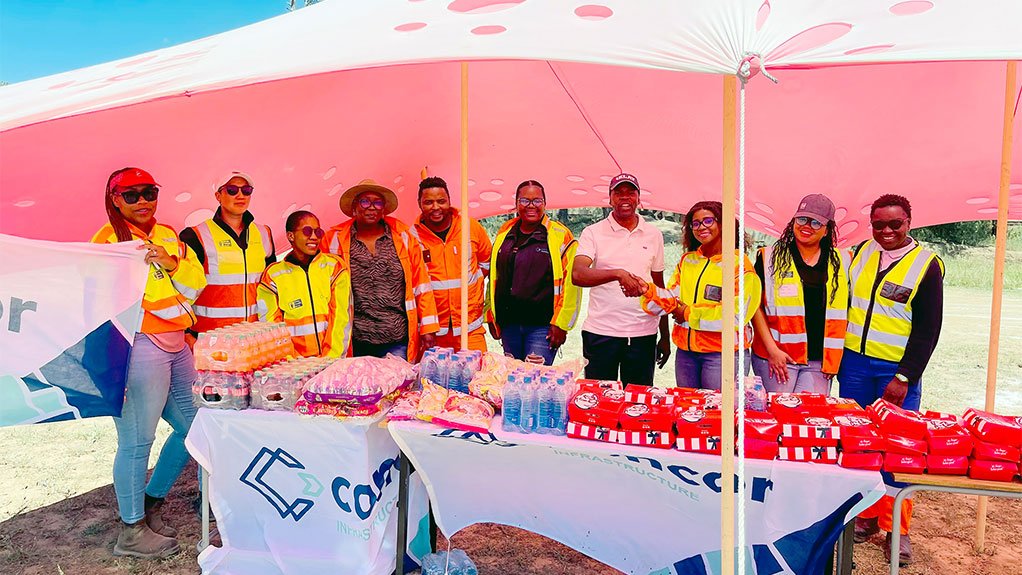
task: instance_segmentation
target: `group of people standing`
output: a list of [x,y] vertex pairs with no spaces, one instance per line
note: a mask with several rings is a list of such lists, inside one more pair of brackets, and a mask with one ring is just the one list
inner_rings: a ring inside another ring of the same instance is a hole
[[[842,395],[866,405],[881,396],[913,410],[919,407],[922,373],[937,341],[941,324],[943,263],[909,236],[912,207],[904,197],[884,194],[869,209],[874,238],[849,251],[838,248],[834,204],[823,195],[805,196],[775,244],[760,249],[755,264],[744,255],[745,275],[722,269],[721,202],[699,201],[684,215],[684,254],[665,284],[664,235],[640,215],[641,190],[637,177],[623,172],[608,183],[610,216],[584,229],[577,240],[566,226],[548,217],[544,185],[528,179],[515,189],[516,215],[501,227],[492,241],[479,222],[454,209],[445,180],[429,176],[420,182],[417,199],[421,214],[411,226],[393,217],[399,199],[391,189],[366,179],[343,193],[338,204],[347,220],[326,230],[313,212],[295,211],[284,224],[291,251],[278,262],[271,229],[256,222],[248,208],[256,188],[251,176],[234,171],[216,183],[214,195],[220,205],[212,218],[178,233],[155,220],[160,187],[148,172],[128,167],[110,175],[104,197],[109,221],[92,239],[100,244],[141,239],[151,271],[143,300],[144,319],[132,352],[122,415],[115,419],[119,439],[113,481],[124,526],[113,551],[120,556],[161,557],[178,551],[174,530],[159,517],[160,504],[188,460],[183,441],[195,412],[190,389],[195,377],[190,345],[200,333],[241,321],[273,320],[287,324],[297,353],[307,356],[398,355],[414,363],[433,344],[457,348],[464,329],[471,349],[486,351],[485,328],[510,356],[550,364],[578,320],[582,288],[589,288],[589,308],[581,331],[587,378],[652,385],[655,366],[664,367],[673,351],[678,386],[720,389],[723,290],[744,285],[744,316],[735,321],[751,353],[737,374],[753,369],[771,391],[829,392],[836,375]],[[174,428],[148,483],[145,479],[147,462],[160,416]],[[469,269],[462,269],[461,229],[470,227]],[[468,276],[467,324],[462,325],[461,276]],[[874,518],[862,524],[862,534],[878,527]],[[670,335],[667,315],[676,321]]]

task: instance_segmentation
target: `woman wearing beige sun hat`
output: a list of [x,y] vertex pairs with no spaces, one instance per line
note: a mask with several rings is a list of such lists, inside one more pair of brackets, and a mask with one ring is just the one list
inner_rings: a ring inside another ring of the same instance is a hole
[[382,357],[390,353],[416,363],[424,350],[433,345],[434,335],[439,329],[436,306],[418,238],[414,228],[390,216],[398,207],[398,196],[388,188],[367,179],[345,191],[339,202],[340,210],[351,219],[330,228],[322,240],[322,251],[342,256],[348,263],[351,273],[354,308],[352,339],[353,355]]

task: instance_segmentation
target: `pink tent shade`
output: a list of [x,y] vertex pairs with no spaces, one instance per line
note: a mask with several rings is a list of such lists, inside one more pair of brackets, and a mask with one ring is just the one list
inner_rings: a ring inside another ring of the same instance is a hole
[[[211,193],[215,179],[234,168],[252,174],[258,189],[252,210],[281,237],[283,218],[296,208],[312,209],[329,226],[342,219],[336,204],[343,189],[368,176],[393,187],[401,199],[400,218],[413,219],[419,169],[447,178],[457,199],[459,168],[459,70],[454,62],[335,72],[153,101],[7,130],[0,139],[1,232],[20,236],[71,241],[85,239],[106,220],[100,201],[107,174],[116,168],[133,164],[150,170],[163,186],[159,219],[177,227],[202,221],[216,205]],[[830,195],[839,207],[839,229],[845,243],[866,237],[864,207],[883,192],[902,193],[915,202],[914,225],[996,217],[1003,92],[1003,62],[853,66],[822,70],[778,72],[779,86],[756,76],[748,86],[747,185],[748,226],[775,234],[785,225],[800,195],[819,191]],[[481,217],[510,211],[517,182],[535,178],[546,184],[551,208],[605,205],[608,179],[622,169],[639,175],[645,207],[683,212],[697,200],[721,198],[721,80],[717,76],[581,64],[503,61],[470,65],[470,199],[473,215]],[[1022,146],[1015,146],[1011,217],[1022,218]],[[1015,116],[1015,134],[1022,134],[1022,118]]]

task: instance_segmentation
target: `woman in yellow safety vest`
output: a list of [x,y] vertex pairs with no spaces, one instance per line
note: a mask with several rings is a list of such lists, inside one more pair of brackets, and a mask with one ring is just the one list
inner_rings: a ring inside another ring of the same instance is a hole
[[296,353],[302,356],[340,357],[349,355],[353,304],[350,275],[346,262],[339,256],[320,252],[320,245],[324,232],[317,217],[310,212],[302,210],[289,214],[285,226],[288,240],[293,250],[281,261],[273,263],[264,270],[258,290],[264,321],[283,322],[287,325]]
[[[113,550],[114,555],[147,558],[164,558],[179,552],[176,530],[162,522],[159,508],[189,459],[184,440],[196,411],[192,401],[192,386],[196,377],[191,349],[186,345],[184,330],[193,326],[195,318],[191,305],[206,285],[203,269],[190,249],[181,242],[173,229],[155,220],[159,189],[151,174],[137,168],[124,168],[111,174],[105,190],[105,205],[109,221],[91,238],[93,243],[114,243],[137,240],[150,269],[142,304],[144,313],[140,332],[135,335],[126,377],[124,401],[120,416],[114,418],[118,441],[113,470],[113,480],[122,526]],[[170,424],[173,431],[164,445],[150,479],[146,482],[148,463],[158,421],[161,417]]]
[[[695,204],[686,214],[684,224],[684,244],[687,251],[678,263],[666,289],[650,284],[641,299],[642,308],[651,315],[673,314],[675,321],[672,338],[678,349],[676,356],[676,384],[680,387],[711,389],[721,389],[722,295],[725,277],[722,267],[722,248],[721,233],[722,207],[720,202],[703,201]],[[753,334],[749,323],[759,304],[761,293],[761,284],[748,257],[736,251],[736,257],[745,258],[744,289],[746,310],[741,322],[745,329],[745,348],[750,347]],[[738,293],[737,266],[726,285]],[[750,358],[746,356],[742,371],[735,365],[735,375],[748,372]],[[736,312],[739,303],[736,297]]]
[[755,268],[764,285],[762,305],[753,318],[754,334],[752,364],[754,372],[762,379],[767,390],[773,392],[809,392],[829,394],[831,378],[837,374],[843,352],[848,300],[848,255],[836,246],[837,238],[834,203],[822,194],[811,194],[802,199],[795,214],[778,240],[772,245],[760,249]]

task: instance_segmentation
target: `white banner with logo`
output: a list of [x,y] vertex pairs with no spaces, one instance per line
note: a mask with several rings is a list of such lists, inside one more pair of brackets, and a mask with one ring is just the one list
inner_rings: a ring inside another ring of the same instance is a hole
[[[493,522],[519,527],[549,537],[627,573],[665,575],[708,575],[720,572],[720,529],[721,457],[558,437],[504,433],[496,424],[487,435],[448,429],[420,422],[393,422],[388,429],[425,481],[439,527],[447,536],[477,522]],[[880,474],[828,465],[775,461],[747,460],[745,477],[748,574],[820,574],[843,525],[885,492]]]
[[[223,547],[209,547],[198,556],[203,574],[302,575],[317,573],[342,573],[348,575],[388,575],[395,569],[396,551],[399,450],[387,430],[375,425],[353,425],[332,418],[253,410],[235,411],[200,409],[185,441],[190,453],[209,473],[210,499]],[[429,551],[427,502],[422,483],[413,474],[410,486],[408,553],[417,559]]]

